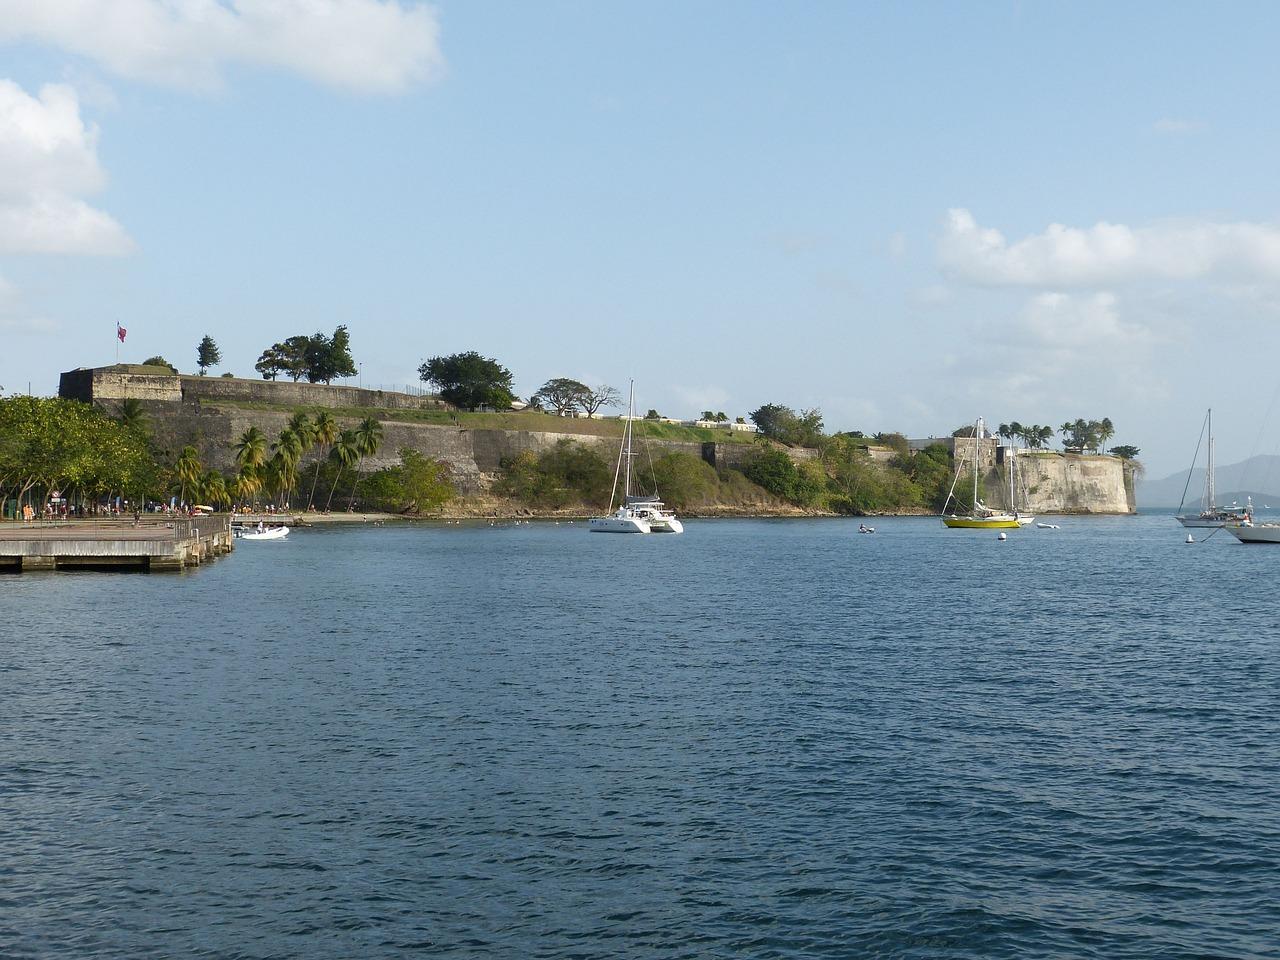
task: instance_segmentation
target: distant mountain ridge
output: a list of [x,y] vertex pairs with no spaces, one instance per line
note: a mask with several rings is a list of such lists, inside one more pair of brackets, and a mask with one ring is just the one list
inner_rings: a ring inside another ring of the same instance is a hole
[[[1257,455],[1239,463],[1217,466],[1216,471],[1216,498],[1219,505],[1229,504],[1234,500],[1244,504],[1246,497],[1251,496],[1259,507],[1264,503],[1280,504],[1280,476],[1280,455]],[[1167,507],[1176,508],[1182,498],[1185,486],[1187,507],[1198,507],[1204,490],[1206,469],[1200,465],[1193,472],[1188,486],[1186,470],[1157,480],[1140,480],[1135,491],[1141,508]]]

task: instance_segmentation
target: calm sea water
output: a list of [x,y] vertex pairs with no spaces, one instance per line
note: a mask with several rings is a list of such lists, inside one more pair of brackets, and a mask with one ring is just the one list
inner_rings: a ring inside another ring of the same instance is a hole
[[0,954],[6,957],[579,957],[1240,958],[1280,956],[1280,636],[1273,607],[1280,548],[1240,547],[1224,533],[1194,547],[1168,518],[1063,519],[1061,531],[946,532],[936,520],[880,520],[875,536],[859,536],[856,521],[690,521],[685,537],[590,537],[582,525],[415,526],[297,532],[287,543],[240,544],[233,556],[186,575],[55,574],[0,578]]

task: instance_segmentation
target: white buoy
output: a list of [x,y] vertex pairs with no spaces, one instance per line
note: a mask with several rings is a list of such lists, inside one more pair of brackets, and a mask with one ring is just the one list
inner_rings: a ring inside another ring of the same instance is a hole
[[1003,541],[1007,540],[1007,534],[1003,531],[998,534],[998,540]]
[[1185,543],[1192,544],[1196,542],[1192,534],[1188,533]]

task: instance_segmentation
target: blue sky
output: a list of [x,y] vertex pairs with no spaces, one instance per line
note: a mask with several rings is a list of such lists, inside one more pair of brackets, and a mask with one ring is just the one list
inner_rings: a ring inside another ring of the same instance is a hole
[[221,344],[225,369],[244,376],[271,341],[347,323],[366,384],[410,383],[426,356],[475,348],[509,365],[524,396],[555,375],[623,385],[634,376],[640,405],[683,416],[708,407],[740,416],[766,401],[822,409],[829,428],[943,433],[976,416],[1048,423],[1109,415],[1157,477],[1186,466],[1206,406],[1216,407],[1221,461],[1277,451],[1276,369],[1252,360],[1280,348],[1280,214],[1276,170],[1277,122],[1265,108],[1277,80],[1272,49],[1280,15],[1271,5],[1091,4],[417,3],[370,0],[134,0],[0,1],[0,385],[53,393],[59,370],[112,361],[115,320],[130,329],[122,360],[162,354],[189,371],[204,332]]

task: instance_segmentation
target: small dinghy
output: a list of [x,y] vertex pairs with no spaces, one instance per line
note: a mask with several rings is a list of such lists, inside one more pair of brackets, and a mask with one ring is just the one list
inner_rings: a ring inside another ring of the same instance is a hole
[[284,526],[265,528],[260,524],[257,529],[244,530],[238,531],[237,539],[262,541],[269,540],[280,540],[286,538],[290,531],[290,527]]
[[859,534],[875,534],[875,528],[864,524],[859,524]]
[[1038,528],[1043,529],[1054,529],[1052,530],[1060,529],[1059,525],[1041,522],[1038,522],[1034,525]]

